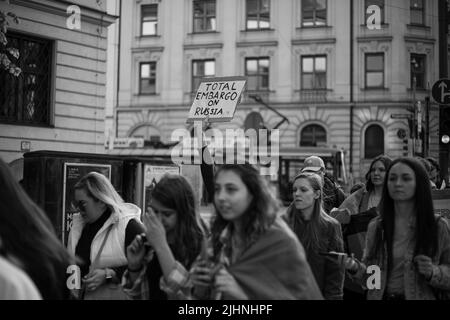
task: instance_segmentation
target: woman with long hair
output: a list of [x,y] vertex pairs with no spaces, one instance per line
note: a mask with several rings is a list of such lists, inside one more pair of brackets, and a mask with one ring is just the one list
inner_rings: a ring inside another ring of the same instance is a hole
[[430,183],[427,173],[422,165],[418,160],[410,158],[401,158],[394,160],[387,173],[380,205],[380,216],[371,221],[369,225],[362,264],[353,259],[348,259],[346,266],[350,273],[356,273],[356,277],[361,278],[365,272],[366,266],[375,265],[381,268],[381,288],[368,290],[367,299],[386,300],[425,300],[438,298],[443,293],[450,291],[450,233],[448,224],[445,219],[434,214]]
[[[393,160],[386,155],[381,155],[372,160],[368,171],[365,176],[366,182],[365,186],[352,194],[342,203],[338,210],[333,211],[329,214],[338,220],[342,225],[344,233],[344,240],[346,251],[349,255],[353,254],[355,258],[361,259],[363,254],[367,229],[369,222],[378,215],[380,199],[382,195],[383,187],[387,171]],[[365,293],[359,284],[352,281],[350,277],[346,277],[344,287],[344,299],[355,300],[365,300]]]
[[322,299],[321,295],[305,257],[303,248],[298,240],[283,220],[277,216],[278,203],[269,190],[267,183],[260,175],[257,169],[248,164],[241,165],[227,164],[220,167],[215,176],[215,186],[214,203],[216,214],[211,231],[212,235],[205,250],[191,270],[191,279],[194,286],[193,296],[202,299]]
[[96,172],[90,172],[79,180],[75,186],[75,201],[80,213],[73,215],[72,226],[69,234],[68,245],[69,250],[79,258],[79,265],[83,279],[83,287],[80,298],[100,300],[119,299],[126,299],[126,296],[121,289],[119,283],[127,264],[126,248],[137,235],[143,232],[144,228],[140,222],[140,210],[136,205],[124,202],[111,183],[104,175]]
[[293,180],[293,202],[287,210],[287,219],[290,226],[305,248],[307,260],[310,265],[317,283],[325,299],[342,299],[343,295],[343,285],[345,271],[337,259],[325,255],[330,252],[343,252],[344,250],[341,228],[339,222],[325,213],[322,202],[323,200],[323,191],[322,180],[320,176],[314,173],[305,172],[297,175]]
[[31,199],[16,180],[7,165],[0,158],[0,255],[11,263],[25,272],[34,283],[43,299],[57,300],[70,298],[70,292],[66,286],[66,268],[73,263],[74,259],[64,247],[56,235],[52,224],[46,215]]
[[[127,249],[128,263],[128,269],[125,273],[123,281],[125,292],[134,299],[159,300],[184,298],[188,293],[182,291],[190,276],[185,270],[189,268],[201,251],[206,234],[206,228],[195,207],[195,196],[190,184],[183,176],[167,174],[156,184],[151,194],[150,206],[143,219],[146,230],[145,235],[138,235]],[[181,282],[180,286],[172,283],[177,280]]]

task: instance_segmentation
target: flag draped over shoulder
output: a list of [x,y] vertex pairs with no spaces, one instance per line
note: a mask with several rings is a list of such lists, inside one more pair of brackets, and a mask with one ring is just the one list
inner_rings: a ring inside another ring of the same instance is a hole
[[322,295],[307,261],[303,247],[298,240],[295,235],[281,218],[277,218],[270,228],[262,235],[248,248],[242,254],[229,268],[229,272],[231,273],[250,299],[298,299],[319,300],[323,299]]

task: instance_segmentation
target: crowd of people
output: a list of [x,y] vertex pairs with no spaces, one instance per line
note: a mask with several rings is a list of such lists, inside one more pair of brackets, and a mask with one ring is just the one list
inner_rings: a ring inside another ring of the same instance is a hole
[[[125,202],[107,178],[100,173],[92,172],[81,178],[75,186],[75,204],[79,211],[73,218],[67,248],[62,245],[49,218],[29,197],[12,175],[7,165],[0,160],[0,245],[0,299],[162,300],[175,299],[225,300],[229,299],[356,300],[421,300],[450,298],[450,226],[446,219],[434,213],[431,189],[444,187],[439,179],[439,166],[433,159],[415,158],[392,159],[383,155],[372,160],[363,183],[355,184],[348,195],[325,172],[325,166],[321,157],[311,156],[305,160],[303,169],[291,178],[293,202],[283,211],[278,198],[255,166],[248,164],[227,164],[212,168],[206,185],[215,210],[212,221],[203,221],[196,205],[194,189],[183,175],[165,175],[153,188],[149,207],[143,212],[134,204]],[[80,287],[73,289],[67,285],[67,268],[74,265],[80,269]],[[368,267],[376,265],[381,270],[378,288],[367,288]]]

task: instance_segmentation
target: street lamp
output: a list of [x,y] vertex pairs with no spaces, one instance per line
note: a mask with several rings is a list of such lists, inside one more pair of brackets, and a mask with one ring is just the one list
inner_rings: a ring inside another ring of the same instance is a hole
[[413,123],[412,128],[413,132],[412,137],[413,141],[412,148],[413,156],[417,155],[416,154],[416,125],[417,119],[416,98],[416,89],[417,83],[416,72],[415,72],[419,66],[415,58],[413,57],[411,61],[412,69],[412,81],[413,97],[413,101],[412,105],[413,109]]

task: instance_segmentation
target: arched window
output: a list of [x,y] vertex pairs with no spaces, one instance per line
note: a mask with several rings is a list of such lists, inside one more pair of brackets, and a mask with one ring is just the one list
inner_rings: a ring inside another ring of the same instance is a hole
[[252,112],[248,114],[245,120],[244,125],[245,130],[252,129],[258,130],[262,128],[264,128],[264,121],[260,113],[256,112]]
[[326,133],[325,129],[321,126],[316,124],[310,124],[312,125],[308,125],[302,129],[300,136],[300,146],[321,146],[326,145],[327,140]]
[[157,129],[150,125],[144,125],[137,127],[130,135],[130,137],[141,138],[154,142],[159,142],[160,140],[160,133]]
[[372,124],[366,129],[364,137],[364,154],[366,159],[374,158],[379,155],[384,154],[384,131],[381,126],[376,124]]

